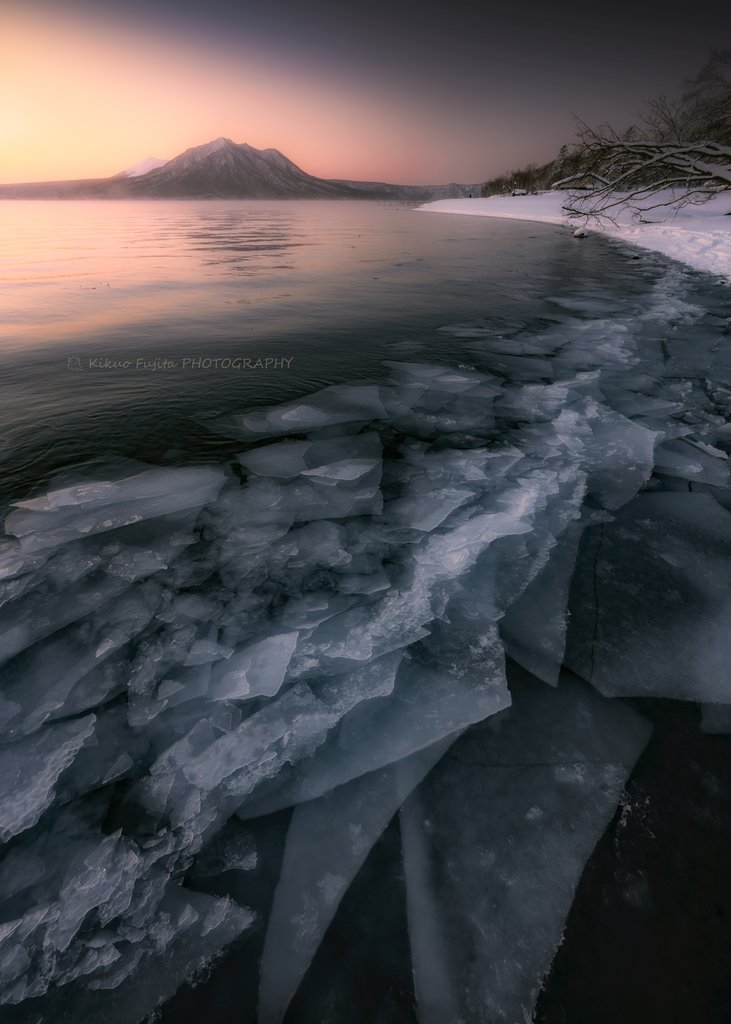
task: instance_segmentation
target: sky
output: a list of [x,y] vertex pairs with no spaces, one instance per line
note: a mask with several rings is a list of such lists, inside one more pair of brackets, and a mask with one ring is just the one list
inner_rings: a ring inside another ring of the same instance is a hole
[[727,0],[629,0],[614,0],[610,11],[586,0],[523,0],[430,2],[317,0],[0,0],[0,183],[108,176],[151,156],[169,159],[188,148],[223,136],[261,148],[276,147],[306,171],[317,176],[419,184],[474,183],[531,161],[545,162],[574,137],[575,116],[591,124],[627,125],[636,119],[646,98],[677,94],[684,80],[699,70],[713,48],[731,47],[731,20]]

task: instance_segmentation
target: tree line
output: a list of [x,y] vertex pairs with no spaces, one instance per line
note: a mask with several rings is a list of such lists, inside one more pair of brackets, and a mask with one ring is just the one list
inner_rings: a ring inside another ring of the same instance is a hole
[[662,97],[649,101],[639,122],[620,131],[607,124],[594,127],[578,121],[576,142],[562,147],[555,159],[543,165],[531,164],[488,180],[482,187],[482,196],[510,193],[516,188],[531,192],[560,187],[570,192],[568,211],[590,218],[611,218],[617,206],[632,208],[639,216],[654,208],[699,203],[731,188],[731,50],[714,51],[698,74],[686,82],[682,94],[675,100]]

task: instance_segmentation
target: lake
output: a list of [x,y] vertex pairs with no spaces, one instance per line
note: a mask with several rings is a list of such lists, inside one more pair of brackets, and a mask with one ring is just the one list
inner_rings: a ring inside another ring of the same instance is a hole
[[[404,357],[448,362],[468,357],[452,335],[438,332],[443,325],[479,317],[511,330],[556,317],[560,310],[545,297],[607,292],[617,314],[641,303],[660,273],[649,259],[637,266],[611,244],[597,239],[582,248],[562,229],[495,220],[470,221],[425,215],[407,207],[354,202],[5,202],[0,239],[0,265],[3,285],[0,357],[3,376],[3,495],[19,498],[54,471],[110,452],[159,462],[171,448],[205,457],[216,440],[201,433],[197,417],[286,399],[327,384],[383,375],[383,359]],[[203,359],[287,360],[283,368],[203,368]]]
[[320,1024],[473,1021],[725,1021],[731,908],[725,870],[731,837],[731,689],[728,678],[731,547],[731,286],[599,235],[577,240],[564,227],[423,213],[404,205],[346,201],[26,202],[0,205],[0,503],[7,531],[0,548],[0,996],[9,1024],[117,1024],[251,1021]]

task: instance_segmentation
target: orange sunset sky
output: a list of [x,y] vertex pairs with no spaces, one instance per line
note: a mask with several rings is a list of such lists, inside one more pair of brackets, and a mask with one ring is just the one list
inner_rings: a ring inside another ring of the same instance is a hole
[[[18,7],[5,16],[0,45],[3,85],[0,95],[0,129],[3,139],[0,179],[7,182],[111,175],[147,156],[170,158],[188,147],[224,135],[260,148],[276,146],[312,173],[333,176],[384,171],[398,176],[411,169],[399,161],[399,152],[420,147],[419,131],[409,132],[410,113],[408,98],[403,103],[403,123],[382,119],[385,98],[375,89],[345,91],[325,73],[259,52],[255,46],[235,56],[195,45],[191,40],[145,33],[117,24],[112,28],[79,16],[54,20]],[[383,150],[394,151],[391,160],[373,160],[373,138]],[[343,122],[358,123],[357,137],[343,138]]]
[[700,18],[685,24],[662,23],[632,8],[632,34],[608,21],[598,33],[584,4],[571,0],[579,13],[558,12],[535,0],[519,8],[464,4],[458,9],[376,0],[366,9],[323,0],[272,3],[180,0],[96,0],[0,0],[0,183],[109,176],[149,156],[165,159],[222,135],[261,148],[276,147],[310,173],[320,176],[414,183],[475,182],[516,165],[553,158],[559,145],[573,138],[575,113],[589,121],[633,118],[642,99],[675,87],[703,64],[715,31]]

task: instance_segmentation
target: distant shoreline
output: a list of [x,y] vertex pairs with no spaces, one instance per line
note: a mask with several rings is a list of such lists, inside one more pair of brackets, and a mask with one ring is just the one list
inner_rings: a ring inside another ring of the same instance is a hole
[[[654,211],[652,223],[638,223],[628,211],[620,208],[614,220],[587,224],[587,232],[597,232],[664,255],[694,269],[719,276],[731,283],[731,202],[731,192],[725,192],[700,205],[683,206],[678,210]],[[564,208],[569,195],[567,191],[554,190],[534,195],[518,196],[493,196],[488,198],[440,200],[419,206],[419,212],[443,213],[512,219],[562,225],[575,229],[584,219],[569,216]]]

